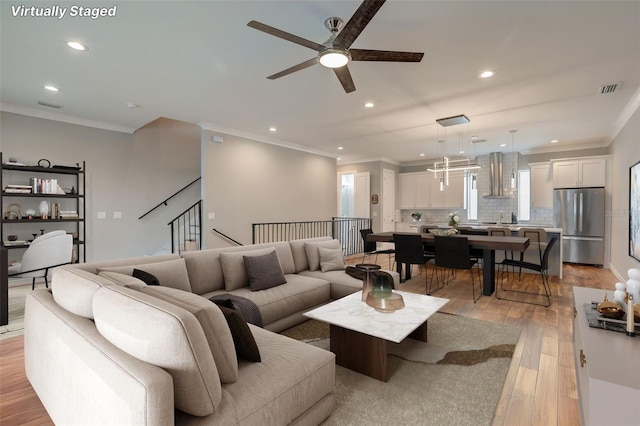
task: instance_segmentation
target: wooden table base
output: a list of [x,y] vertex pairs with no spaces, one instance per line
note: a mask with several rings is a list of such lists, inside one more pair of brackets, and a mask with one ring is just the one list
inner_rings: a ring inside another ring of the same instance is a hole
[[[387,362],[387,340],[350,330],[334,325],[330,325],[330,349],[336,356],[336,364],[384,382],[388,381]],[[407,337],[426,342],[427,340],[427,321],[420,326]]]

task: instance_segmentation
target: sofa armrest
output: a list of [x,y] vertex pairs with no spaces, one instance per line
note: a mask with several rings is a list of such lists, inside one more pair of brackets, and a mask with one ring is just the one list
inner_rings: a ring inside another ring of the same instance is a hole
[[174,413],[173,382],[170,375],[162,369],[139,360],[119,350],[100,335],[91,320],[72,314],[56,304],[48,290],[37,290],[27,295],[25,306],[25,326],[24,349],[26,375],[55,424],[92,424],[98,421],[104,424],[135,425],[174,425]]

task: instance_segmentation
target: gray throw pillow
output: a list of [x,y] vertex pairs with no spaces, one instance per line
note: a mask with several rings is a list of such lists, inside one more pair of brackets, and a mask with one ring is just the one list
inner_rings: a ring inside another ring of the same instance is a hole
[[276,251],[275,250],[268,254],[259,256],[244,256],[244,260],[245,266],[249,280],[249,284],[251,291],[256,291],[271,288],[283,284],[287,282],[282,270]]
[[320,268],[322,272],[325,272],[339,270],[344,270],[345,266],[343,254],[341,248],[334,249],[330,248],[318,247],[318,251],[320,260]]

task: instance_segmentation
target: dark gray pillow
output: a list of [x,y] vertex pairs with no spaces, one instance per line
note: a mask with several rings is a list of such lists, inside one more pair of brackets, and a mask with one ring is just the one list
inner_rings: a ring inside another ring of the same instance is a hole
[[141,280],[147,284],[148,285],[160,285],[159,281],[156,276],[152,274],[142,270],[134,268],[133,271],[132,275],[133,277]]
[[256,291],[271,288],[283,284],[287,282],[282,270],[276,251],[275,250],[268,254],[257,256],[243,256],[245,266],[249,280],[249,284],[251,291]]

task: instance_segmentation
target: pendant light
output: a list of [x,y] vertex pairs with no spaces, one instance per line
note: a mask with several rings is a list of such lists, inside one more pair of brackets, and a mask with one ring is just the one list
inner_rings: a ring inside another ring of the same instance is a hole
[[513,129],[509,131],[511,134],[511,140],[512,164],[512,168],[510,181],[510,185],[511,189],[516,189],[517,186],[516,181],[516,177],[514,167],[515,160],[514,155],[514,135],[517,130]]

